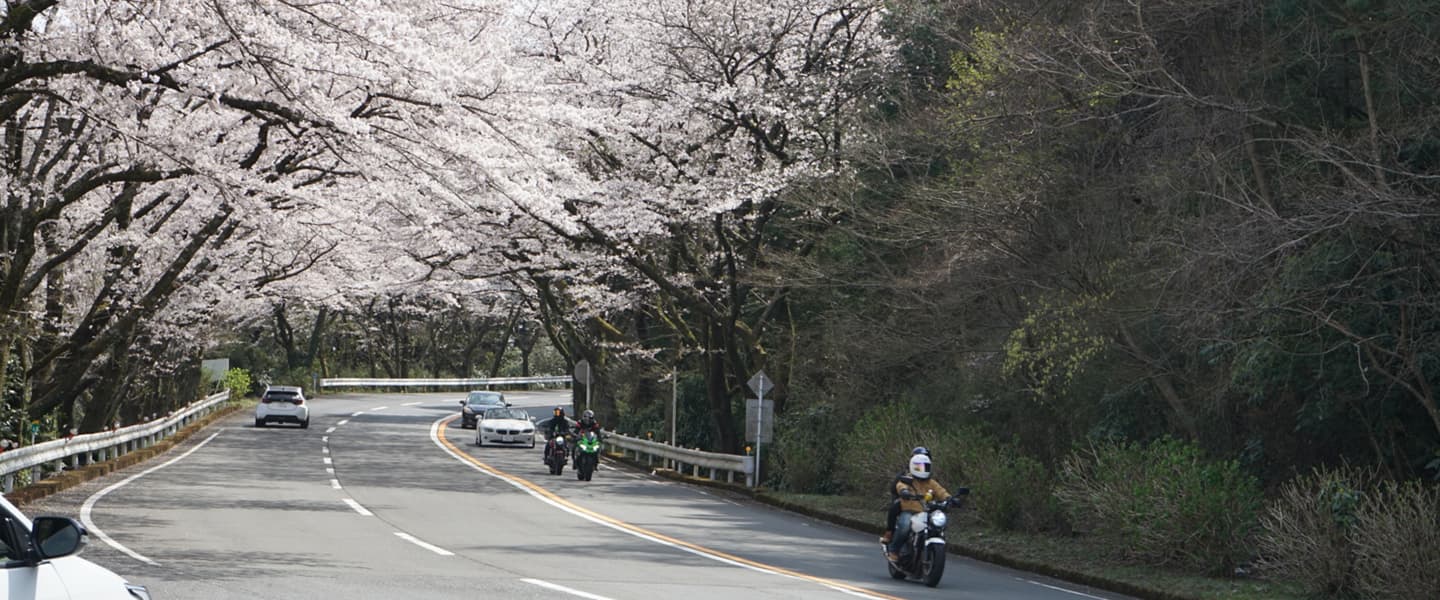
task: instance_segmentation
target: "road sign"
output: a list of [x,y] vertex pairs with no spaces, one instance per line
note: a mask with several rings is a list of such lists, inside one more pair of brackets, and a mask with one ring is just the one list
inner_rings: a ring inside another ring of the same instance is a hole
[[[770,400],[763,400],[752,398],[746,400],[746,415],[745,419],[746,427],[745,440],[751,442],[770,443],[773,439],[773,431],[774,419],[773,412],[774,402]],[[757,411],[762,413],[757,416]]]
[[37,435],[40,430],[40,421],[32,421],[30,429],[33,436]]
[[762,369],[754,375],[747,383],[750,389],[762,398],[769,393],[774,386],[773,382],[769,380]]
[[578,382],[585,382],[588,386],[590,374],[590,365],[587,360],[582,359],[574,364],[574,379]]

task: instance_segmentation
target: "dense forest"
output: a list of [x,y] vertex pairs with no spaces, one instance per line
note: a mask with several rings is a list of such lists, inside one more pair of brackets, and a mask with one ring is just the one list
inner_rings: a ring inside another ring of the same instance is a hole
[[316,376],[457,377],[567,373],[582,358],[594,367],[596,411],[616,429],[668,438],[668,400],[678,395],[678,444],[743,453],[746,381],[763,369],[774,382],[778,426],[764,486],[796,492],[878,497],[913,445],[931,447],[942,479],[973,487],[976,511],[990,527],[1114,540],[1129,561],[1224,575],[1259,568],[1335,597],[1415,598],[1440,596],[1440,415],[1440,2],[1429,0],[953,0],[710,2],[635,8],[558,2],[505,11],[427,3],[333,15],[328,33],[316,34],[314,16],[246,4],[192,14],[137,4],[117,13],[92,2],[10,2],[0,23],[0,106],[6,198],[0,216],[0,434],[12,437],[33,417],[53,436],[141,420],[184,403],[203,386],[198,360],[226,356],[256,382],[311,384]]

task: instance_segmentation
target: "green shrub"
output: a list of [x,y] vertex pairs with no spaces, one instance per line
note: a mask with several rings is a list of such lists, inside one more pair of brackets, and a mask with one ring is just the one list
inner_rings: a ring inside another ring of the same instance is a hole
[[[888,487],[896,474],[906,467],[912,447],[922,445],[936,448],[941,436],[926,420],[915,417],[916,409],[907,403],[882,405],[864,413],[840,444],[839,459],[843,468],[838,470],[839,483],[849,492],[861,495],[874,495],[888,499]],[[936,473],[944,483],[951,484],[944,463],[936,465]]]
[[223,386],[230,392],[230,399],[234,400],[238,400],[246,396],[250,391],[252,383],[251,378],[247,370],[237,368],[231,368],[224,373]]
[[1269,503],[1259,521],[1261,528],[1257,541],[1262,558],[1259,564],[1261,569],[1297,583],[1311,594],[1328,597],[1352,597],[1356,591],[1355,552],[1349,536],[1355,525],[1357,510],[1366,497],[1364,491],[1374,479],[1373,473],[1347,468],[1337,470],[1319,469],[1290,481],[1282,487],[1276,499]]
[[1065,519],[1054,494],[1054,477],[1039,461],[1012,450],[1000,456],[975,482],[978,490],[976,500],[980,515],[992,525],[1003,530],[1019,530],[1033,532],[1063,528]]
[[1168,438],[1147,445],[1108,443],[1072,454],[1065,462],[1055,493],[1076,526],[1112,542],[1117,553],[1129,559],[1149,564],[1182,566],[1213,573],[1225,573],[1247,556],[1246,545],[1253,532],[1262,498],[1258,482],[1242,471],[1237,461],[1208,461],[1196,445]]
[[1055,528],[1063,524],[1063,516],[1052,492],[1054,478],[1039,461],[1024,455],[1012,444],[1004,444],[972,427],[942,431],[913,416],[916,412],[912,405],[902,403],[873,408],[857,422],[848,436],[839,442],[838,464],[844,467],[834,470],[844,489],[859,495],[874,495],[882,507],[888,496],[888,487],[896,474],[904,470],[913,446],[927,446],[932,454],[936,478],[949,489],[968,486],[972,491],[969,503],[983,520],[1000,529],[1035,531]]
[[1417,481],[1401,483],[1389,482],[1383,484],[1357,506],[1350,537],[1354,544],[1356,582],[1362,597],[1380,600],[1407,600],[1440,598],[1440,489]]
[[828,405],[810,407],[787,414],[785,419],[776,424],[775,464],[780,488],[789,491],[803,493],[834,493],[836,486],[836,450],[841,438],[839,430],[842,424],[835,411]]

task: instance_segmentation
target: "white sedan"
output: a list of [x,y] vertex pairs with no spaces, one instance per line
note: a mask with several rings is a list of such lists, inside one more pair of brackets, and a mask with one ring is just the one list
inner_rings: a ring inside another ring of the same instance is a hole
[[535,447],[535,425],[525,411],[512,408],[492,408],[484,411],[477,421],[475,445],[483,447],[488,443],[512,445],[524,444],[531,448]]

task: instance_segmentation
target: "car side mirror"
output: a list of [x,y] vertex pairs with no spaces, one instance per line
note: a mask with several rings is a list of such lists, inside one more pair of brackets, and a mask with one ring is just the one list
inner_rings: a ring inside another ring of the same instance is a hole
[[82,525],[73,519],[65,517],[38,517],[32,522],[31,535],[32,544],[41,559],[53,559],[71,555],[80,551],[84,547],[86,532]]
[[464,399],[463,399],[459,401],[459,404],[463,406],[468,404],[468,400]]

